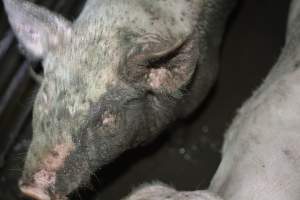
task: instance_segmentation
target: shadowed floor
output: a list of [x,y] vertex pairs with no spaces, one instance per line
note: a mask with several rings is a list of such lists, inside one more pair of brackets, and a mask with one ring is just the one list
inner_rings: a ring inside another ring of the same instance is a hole
[[[201,189],[207,187],[220,161],[220,149],[222,145],[223,133],[229,125],[238,108],[243,102],[261,82],[277,58],[284,42],[285,27],[289,1],[259,0],[243,0],[232,16],[228,27],[222,51],[221,68],[218,82],[207,100],[199,110],[187,120],[178,123],[152,144],[127,152],[113,163],[102,170],[94,178],[90,188],[98,192],[99,199],[112,200],[117,200],[129,193],[133,187],[145,182],[159,180],[172,185],[178,189],[185,190]],[[15,39],[11,36],[1,3],[0,10],[0,38],[5,38],[0,41],[0,151],[0,200],[16,200],[22,198],[17,189],[17,180],[20,175],[25,154],[30,142],[31,132],[31,107],[37,86],[29,76],[28,66],[30,66],[18,52]],[[73,0],[71,4],[66,4],[67,1],[45,0],[42,4],[65,15],[70,19],[74,19],[83,1]],[[74,199],[84,199],[88,197],[93,200],[97,193],[86,189],[74,194]]]

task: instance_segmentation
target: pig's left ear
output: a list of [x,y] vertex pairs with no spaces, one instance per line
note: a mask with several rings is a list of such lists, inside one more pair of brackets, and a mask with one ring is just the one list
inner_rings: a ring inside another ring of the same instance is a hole
[[[176,93],[185,86],[191,81],[197,65],[199,58],[199,42],[196,36],[192,35],[183,40],[178,40],[172,44],[170,43],[161,46],[136,55],[128,59],[127,64],[124,75],[124,78],[131,82],[133,84],[141,84],[155,92],[164,93]],[[154,49],[161,49],[159,50],[152,50]]]
[[21,0],[4,0],[4,4],[8,17],[11,26],[19,40],[19,41],[26,51],[36,59],[44,58],[47,53],[52,49],[56,47],[71,36],[72,29],[71,28],[71,23],[66,20],[62,17],[44,8],[29,2]]

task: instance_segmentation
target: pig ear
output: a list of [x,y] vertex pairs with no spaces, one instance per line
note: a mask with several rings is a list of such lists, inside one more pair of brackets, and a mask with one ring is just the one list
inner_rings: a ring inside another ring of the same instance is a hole
[[60,44],[65,40],[69,38],[71,34],[71,23],[66,20],[62,17],[44,8],[29,2],[21,0],[4,0],[4,4],[8,17],[10,24],[21,44],[30,55],[37,59],[43,58],[51,49],[56,47]]
[[126,76],[129,81],[144,85],[154,91],[157,92],[177,93],[177,91],[184,88],[191,80],[196,68],[198,62],[199,56],[199,42],[194,36],[190,36],[183,40],[178,40],[172,44],[164,45],[160,51],[149,52],[145,52],[136,56],[128,60],[127,65],[127,70]]

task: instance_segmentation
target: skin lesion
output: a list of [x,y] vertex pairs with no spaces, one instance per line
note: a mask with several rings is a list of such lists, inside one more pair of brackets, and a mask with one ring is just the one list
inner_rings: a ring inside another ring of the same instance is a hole
[[103,119],[102,124],[105,125],[109,126],[110,125],[114,123],[116,119],[114,115],[107,112],[105,112],[103,116]]
[[56,176],[55,172],[48,171],[44,169],[41,170],[34,175],[34,181],[36,184],[37,185],[41,188],[45,189],[51,185],[53,185],[55,184]]
[[163,87],[170,88],[168,89],[174,88],[175,83],[172,83],[172,74],[169,69],[163,68],[160,68],[156,69],[151,69],[149,74],[148,81],[149,85],[154,89],[159,89]]
[[150,69],[147,80],[148,84],[152,89],[157,90],[165,90],[169,92],[174,92],[184,85],[186,80],[188,80],[188,75],[189,77],[191,72],[188,72],[187,68],[188,67],[183,64],[178,63],[181,66],[176,66],[172,69],[167,68],[169,67],[154,68]]
[[42,166],[41,166],[39,171],[34,174],[34,183],[40,187],[45,188],[46,188],[54,184],[55,184],[56,178],[56,171],[63,167],[65,161],[71,152],[75,150],[75,148],[74,144],[70,144],[64,143],[63,144],[59,144],[54,147],[53,151],[48,154],[42,162]]
[[61,167],[63,166],[65,160],[70,153],[70,152],[74,151],[75,147],[74,144],[58,144],[60,145],[56,145],[54,149],[46,158],[44,162],[48,169],[49,168],[51,170],[57,170]]

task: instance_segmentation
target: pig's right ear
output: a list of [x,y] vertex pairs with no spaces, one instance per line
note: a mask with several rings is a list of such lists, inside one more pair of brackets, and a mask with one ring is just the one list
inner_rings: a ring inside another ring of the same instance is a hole
[[61,16],[57,15],[46,9],[38,6],[32,3],[26,1],[14,0],[4,0],[4,6],[7,13],[10,24],[21,44],[25,49],[31,56],[36,59],[40,59],[44,58],[51,49],[55,48],[63,42],[71,37],[72,30],[70,21],[69,22]]

